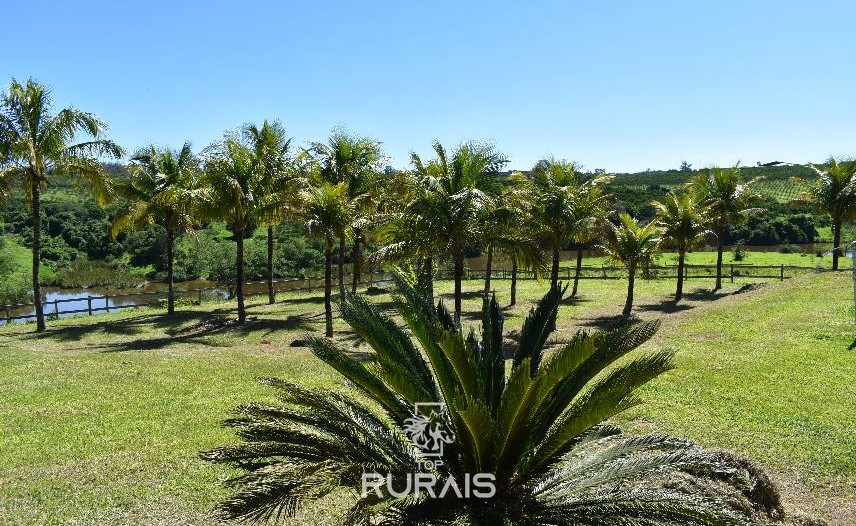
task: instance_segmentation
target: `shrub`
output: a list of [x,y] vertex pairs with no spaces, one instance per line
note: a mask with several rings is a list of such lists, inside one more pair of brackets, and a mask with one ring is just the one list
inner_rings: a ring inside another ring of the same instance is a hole
[[89,261],[82,258],[72,261],[67,265],[57,270],[56,274],[50,284],[65,288],[109,287],[118,289],[135,287],[145,283],[145,278],[135,273],[130,269],[118,263],[111,264],[103,261]]

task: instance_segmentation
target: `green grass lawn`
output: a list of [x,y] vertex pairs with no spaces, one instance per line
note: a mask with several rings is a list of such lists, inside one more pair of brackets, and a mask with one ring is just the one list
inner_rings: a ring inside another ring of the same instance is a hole
[[[31,324],[0,329],[0,524],[160,524],[209,524],[206,511],[225,493],[218,483],[229,473],[196,460],[196,452],[234,439],[217,424],[239,403],[270,398],[271,392],[254,382],[253,377],[275,375],[308,385],[347,389],[338,376],[295,342],[305,331],[323,328],[322,299],[317,293],[280,295],[281,302],[271,307],[250,301],[252,319],[245,328],[206,333],[181,331],[218,315],[234,315],[230,302],[183,308],[173,320],[147,309],[51,322],[47,335],[33,335]],[[823,516],[835,524],[856,524],[856,386],[856,351],[847,350],[853,339],[852,283],[849,274],[812,274],[737,295],[728,294],[744,283],[740,280],[715,296],[690,281],[687,302],[677,309],[668,302],[674,281],[640,281],[637,290],[637,314],[644,319],[663,318],[663,328],[647,346],[676,348],[678,368],[644,389],[646,403],[620,418],[630,431],[663,431],[690,437],[708,446],[728,448],[764,463],[785,493],[789,510]],[[558,325],[563,334],[609,323],[624,304],[625,281],[583,280],[580,299],[563,304]],[[529,281],[520,282],[519,305],[506,311],[506,331],[518,330],[530,304],[546,291],[546,284]],[[315,507],[295,524],[333,524],[336,503]],[[465,311],[475,313],[480,305],[478,281],[466,282]],[[336,319],[337,338],[358,351],[362,347]],[[508,302],[508,281],[494,282],[501,303]],[[444,282],[437,289],[447,295],[452,287]],[[371,299],[383,303],[390,298],[380,293]]]
[[[775,251],[743,251],[744,257],[741,261],[735,261],[733,252],[727,250],[723,255],[723,264],[767,266],[780,266],[778,265],[827,269],[831,268],[832,260],[830,256],[819,258],[814,254],[804,253],[783,253]],[[715,265],[717,255],[715,251],[696,251],[687,253],[686,263],[692,265]],[[656,265],[677,265],[677,253],[668,252],[659,254],[656,259]],[[583,259],[583,266],[600,266],[608,263],[606,257],[591,257]],[[840,268],[852,268],[852,262],[849,257],[839,259]],[[570,261],[563,261],[561,267],[566,268],[574,268],[575,262]]]

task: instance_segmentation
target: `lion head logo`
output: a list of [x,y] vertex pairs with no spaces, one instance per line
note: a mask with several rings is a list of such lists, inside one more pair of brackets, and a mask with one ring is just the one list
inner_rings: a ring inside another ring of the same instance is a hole
[[445,406],[440,403],[415,403],[414,416],[405,420],[404,432],[418,448],[422,451],[425,456],[434,457],[439,457],[443,455],[443,446],[454,442],[455,438]]

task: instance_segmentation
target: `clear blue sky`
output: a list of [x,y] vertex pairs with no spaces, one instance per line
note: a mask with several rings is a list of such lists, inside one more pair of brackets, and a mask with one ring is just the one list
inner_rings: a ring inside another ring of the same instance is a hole
[[55,102],[98,113],[111,127],[110,136],[130,151],[147,143],[176,146],[189,139],[197,150],[242,123],[278,117],[298,142],[322,139],[337,125],[380,139],[394,166],[406,167],[412,150],[428,156],[433,138],[452,145],[463,139],[492,139],[511,159],[512,168],[525,168],[549,154],[613,172],[676,167],[683,158],[697,166],[777,160],[800,162],[856,153],[856,1],[807,1],[467,2],[444,1],[336,2],[161,2],[29,2],[2,0],[4,55],[0,61],[0,81],[31,76],[53,87]]

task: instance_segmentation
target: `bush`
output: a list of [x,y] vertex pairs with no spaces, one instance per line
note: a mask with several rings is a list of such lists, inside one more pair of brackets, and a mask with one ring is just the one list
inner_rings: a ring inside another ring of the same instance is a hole
[[66,266],[59,269],[50,284],[65,288],[86,288],[95,286],[117,288],[132,288],[145,283],[145,278],[133,272],[128,268],[120,264],[111,264],[101,261],[90,261],[81,258],[73,261]]
[[741,241],[736,242],[732,250],[733,254],[733,261],[742,261],[746,258],[744,248],[745,242]]
[[6,274],[4,278],[0,280],[0,305],[9,305],[30,303],[33,301],[32,286],[29,280],[24,275],[18,274]]

